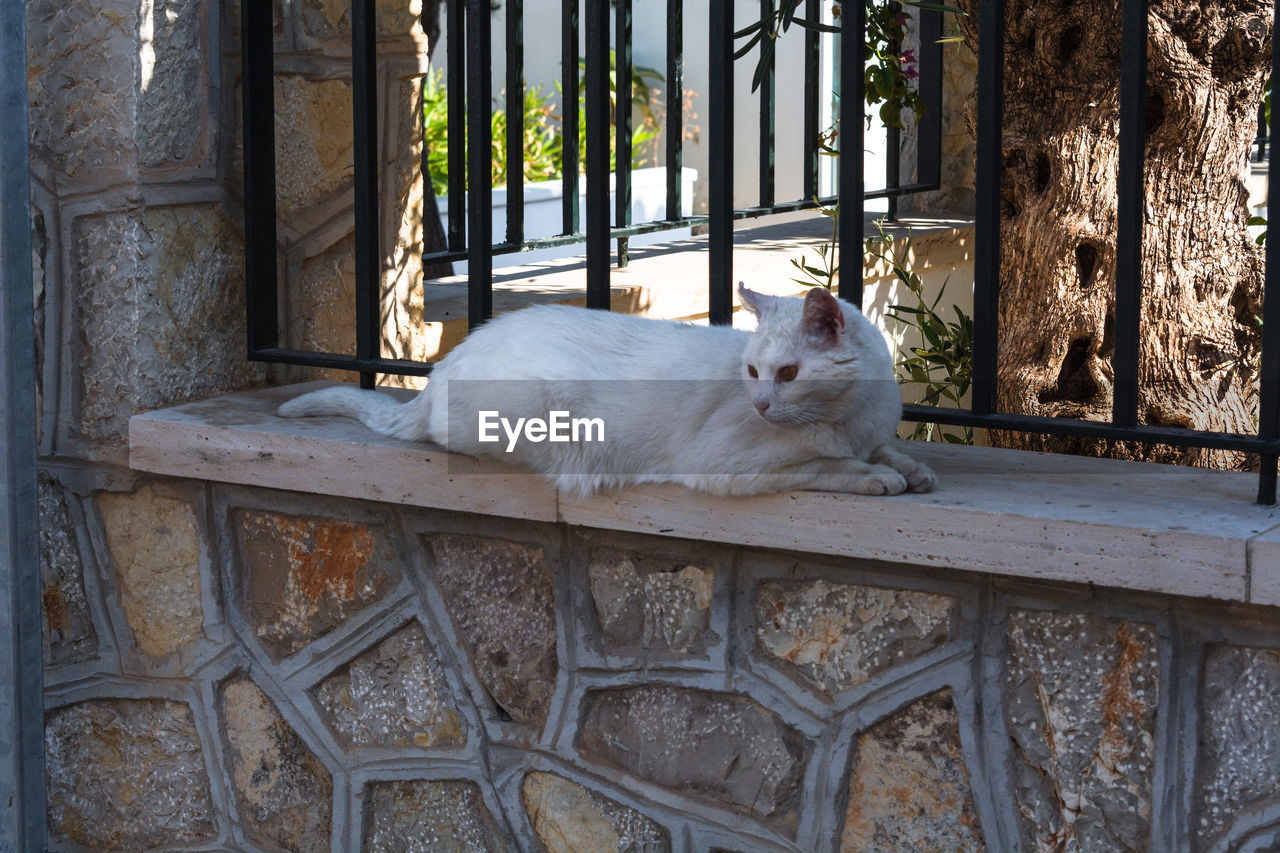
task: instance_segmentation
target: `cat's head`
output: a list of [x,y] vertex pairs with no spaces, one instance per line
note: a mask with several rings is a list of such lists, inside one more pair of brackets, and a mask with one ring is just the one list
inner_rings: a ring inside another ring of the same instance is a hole
[[739,292],[743,305],[757,316],[758,324],[745,349],[742,370],[753,404],[761,417],[772,423],[783,425],[829,422],[848,415],[851,383],[863,378],[880,378],[887,353],[883,342],[854,306],[840,301],[822,287],[814,287],[803,297],[775,297],[752,291],[739,283]]

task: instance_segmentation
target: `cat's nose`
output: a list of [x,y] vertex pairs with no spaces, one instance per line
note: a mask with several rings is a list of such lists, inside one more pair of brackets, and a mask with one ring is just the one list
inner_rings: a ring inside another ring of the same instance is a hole
[[769,401],[765,400],[756,400],[754,403],[755,407],[761,415],[764,415],[770,407]]

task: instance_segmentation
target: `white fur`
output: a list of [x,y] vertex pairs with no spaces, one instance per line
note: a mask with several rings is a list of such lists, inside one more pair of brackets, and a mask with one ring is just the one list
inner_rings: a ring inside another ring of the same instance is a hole
[[[408,440],[432,440],[455,452],[516,462],[544,474],[561,488],[579,494],[641,482],[674,482],[719,495],[768,493],[797,488],[885,495],[934,488],[932,472],[890,447],[902,411],[890,356],[878,331],[852,305],[825,297],[808,300],[844,315],[825,339],[806,323],[805,299],[770,297],[740,288],[745,304],[760,317],[756,332],[662,321],[567,306],[535,307],[503,315],[475,331],[435,367],[426,389],[404,405],[371,391],[339,386],[305,394],[280,406],[281,416],[342,415],[357,418],[374,431]],[[543,443],[519,442],[510,454],[506,437],[494,444],[478,441],[477,412],[496,408],[505,416],[544,416],[553,409],[605,420],[606,442]],[[780,381],[777,370],[793,365],[799,369],[795,381]],[[452,380],[504,380],[493,382],[464,382],[449,390]],[[457,429],[449,435],[450,409]],[[768,404],[763,415],[753,403]],[[748,365],[759,375],[750,379]]]

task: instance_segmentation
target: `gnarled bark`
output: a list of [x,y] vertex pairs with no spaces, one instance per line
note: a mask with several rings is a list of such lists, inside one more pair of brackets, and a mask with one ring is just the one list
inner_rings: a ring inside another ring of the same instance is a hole
[[[1142,314],[1139,377],[1139,418],[1143,423],[1246,433],[1255,430],[1263,256],[1246,231],[1248,157],[1270,54],[1272,6],[1252,0],[1195,3],[1184,0],[1152,0],[1149,13],[1145,215],[1142,258]],[[999,364],[1000,410],[1046,416],[1109,420],[1112,411],[1120,47],[1119,3],[1114,0],[1007,0],[1005,58]],[[1005,446],[1225,466],[1243,462],[1233,454],[1000,432],[992,440]],[[962,0],[966,41],[976,49],[976,0]]]

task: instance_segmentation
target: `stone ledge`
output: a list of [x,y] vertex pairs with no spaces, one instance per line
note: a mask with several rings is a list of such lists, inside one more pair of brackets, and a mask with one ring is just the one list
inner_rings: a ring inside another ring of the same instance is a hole
[[812,491],[726,500],[674,486],[643,486],[581,499],[562,494],[539,477],[512,467],[448,453],[439,447],[384,438],[345,418],[281,419],[272,414],[279,403],[309,386],[289,386],[242,393],[134,416],[129,427],[130,467],[151,473],[434,508],[904,564],[950,568],[1023,578],[1079,583],[1280,607],[1280,510],[1255,505],[1256,475],[976,447],[912,444],[910,451],[937,471],[942,485],[935,494],[878,498]]

